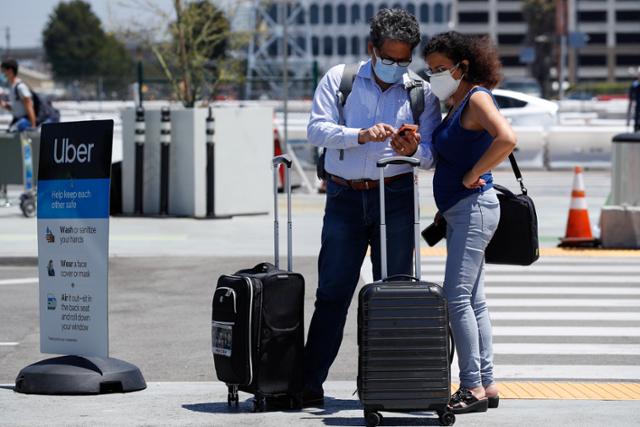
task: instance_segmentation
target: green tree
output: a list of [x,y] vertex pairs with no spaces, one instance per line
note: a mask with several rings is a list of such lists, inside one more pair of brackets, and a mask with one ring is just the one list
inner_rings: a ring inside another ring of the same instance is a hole
[[122,43],[111,34],[105,33],[99,19],[93,12],[89,4],[81,0],[74,0],[67,3],[61,2],[56,6],[43,31],[43,40],[46,58],[51,65],[55,77],[60,80],[67,81],[74,79],[102,76],[108,77],[106,81],[112,85],[130,80],[132,76],[132,60]]
[[555,0],[524,0],[522,8],[523,15],[528,25],[527,40],[527,45],[535,47],[535,59],[531,66],[531,71],[532,75],[540,84],[543,89],[543,96],[549,97],[550,93],[550,78],[549,73],[553,59],[555,35],[555,12],[556,14]]
[[171,22],[168,27],[171,39],[161,44],[155,43],[151,46],[167,77],[173,86],[176,95],[186,107],[192,108],[197,100],[203,96],[206,91],[214,92],[217,85],[225,80],[229,69],[235,68],[229,62],[226,54],[230,32],[229,23],[223,12],[210,1],[206,0],[198,0],[184,3],[180,0],[174,0],[175,21]]

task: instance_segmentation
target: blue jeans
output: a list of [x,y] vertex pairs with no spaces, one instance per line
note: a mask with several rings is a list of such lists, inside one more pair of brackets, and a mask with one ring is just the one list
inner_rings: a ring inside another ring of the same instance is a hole
[[[326,203],[318,265],[319,279],[314,312],[310,325],[305,352],[305,389],[322,393],[322,386],[337,355],[343,338],[343,331],[349,307],[359,280],[361,267],[370,245],[374,280],[379,280],[381,275],[379,221],[380,223],[379,189],[360,191],[352,190],[328,180]],[[388,184],[385,191],[387,235],[388,275],[411,274],[414,245],[413,222],[413,175],[406,175]]]
[[444,289],[448,302],[450,321],[457,349],[461,387],[472,388],[493,384],[493,357],[491,325],[484,290],[484,252],[496,229],[500,218],[500,207],[495,190],[491,189],[483,193],[474,194],[465,198],[442,214],[447,222],[447,256]]

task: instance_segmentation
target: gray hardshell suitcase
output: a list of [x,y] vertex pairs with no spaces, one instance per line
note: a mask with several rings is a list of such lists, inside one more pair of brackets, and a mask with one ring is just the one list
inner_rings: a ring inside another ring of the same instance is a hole
[[358,376],[358,393],[363,406],[367,426],[378,426],[382,421],[382,416],[378,411],[403,412],[436,411],[441,425],[454,425],[455,416],[448,407],[451,393],[450,366],[453,356],[453,343],[449,328],[447,303],[441,286],[420,280],[420,254],[419,199],[416,167],[420,164],[416,158],[393,157],[377,161],[380,169],[381,242],[386,242],[384,183],[383,171],[386,165],[408,163],[413,167],[414,176],[415,277],[406,275],[387,277],[386,244],[381,244],[382,280],[364,286],[359,293],[358,322],[358,341],[359,353]]

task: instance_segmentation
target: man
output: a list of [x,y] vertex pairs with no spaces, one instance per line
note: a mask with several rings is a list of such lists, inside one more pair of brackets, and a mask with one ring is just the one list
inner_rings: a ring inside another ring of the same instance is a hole
[[627,115],[627,126],[633,125],[633,132],[640,132],[640,66],[636,71],[636,79],[632,83],[629,90],[629,101]]
[[12,59],[6,59],[0,65],[0,70],[7,80],[10,86],[9,93],[9,102],[0,99],[0,107],[4,108],[12,113],[13,117],[11,124],[11,128],[21,131],[36,127],[36,114],[32,94],[27,85],[18,77],[18,63]]
[[[379,194],[379,171],[375,163],[380,159],[398,155],[419,157],[424,168],[431,167],[433,162],[430,146],[431,134],[441,119],[439,103],[424,81],[424,112],[419,116],[419,131],[400,136],[397,131],[403,123],[413,124],[411,104],[405,84],[412,82],[408,72],[413,50],[420,42],[420,31],[416,18],[401,9],[383,9],[372,20],[370,29],[369,60],[361,64],[342,112],[336,95],[340,86],[344,65],[332,67],[320,82],[315,94],[308,130],[308,139],[312,144],[326,148],[325,170],[327,175],[327,197],[318,265],[319,279],[315,307],[305,351],[305,389],[303,397],[305,406],[321,406],[324,401],[323,385],[341,344],[347,312],[360,277],[360,270],[368,248],[371,247],[371,259],[375,279],[380,279]],[[411,274],[414,245],[413,212],[413,178],[409,165],[392,165],[385,168],[388,274]]]

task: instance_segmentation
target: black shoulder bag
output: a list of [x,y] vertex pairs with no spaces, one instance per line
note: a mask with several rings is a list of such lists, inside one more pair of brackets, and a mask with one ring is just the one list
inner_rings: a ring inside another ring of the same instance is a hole
[[539,257],[539,249],[537,216],[533,200],[528,196],[526,188],[523,183],[523,178],[513,153],[509,157],[513,171],[521,188],[521,194],[517,195],[505,187],[494,184],[500,204],[500,220],[496,231],[485,251],[485,259],[486,263],[499,264],[520,265],[525,266],[533,264]]

